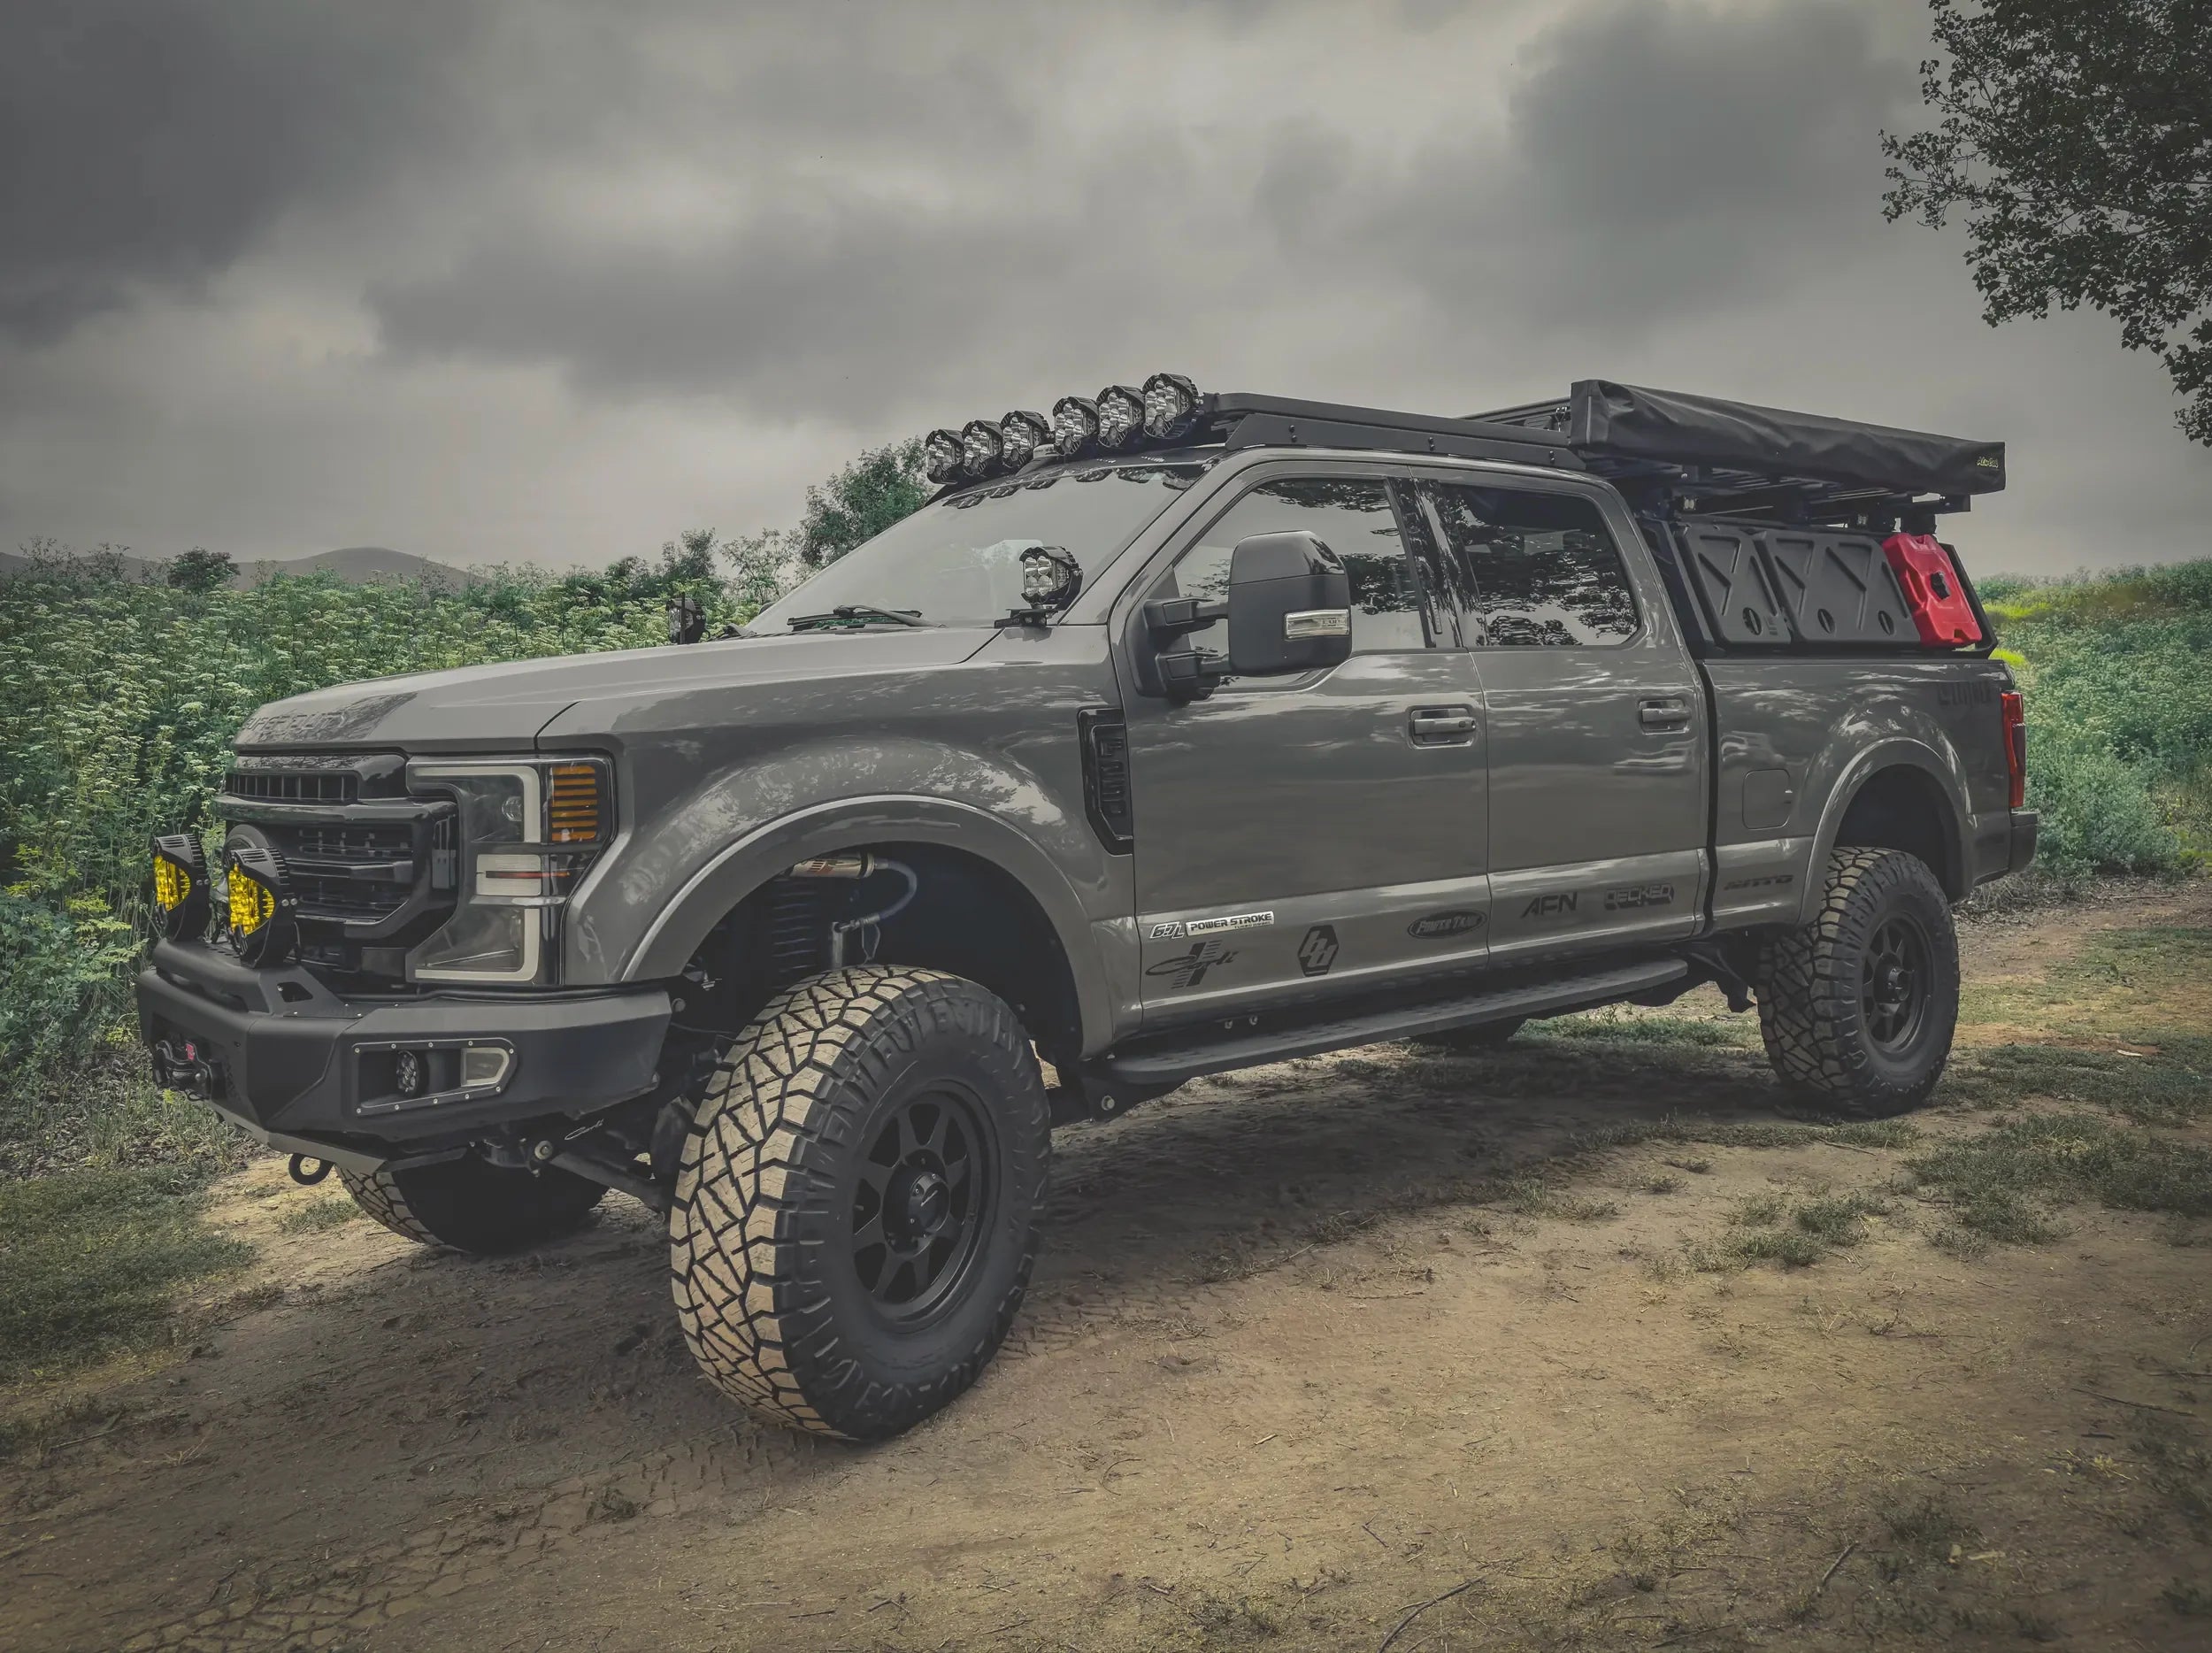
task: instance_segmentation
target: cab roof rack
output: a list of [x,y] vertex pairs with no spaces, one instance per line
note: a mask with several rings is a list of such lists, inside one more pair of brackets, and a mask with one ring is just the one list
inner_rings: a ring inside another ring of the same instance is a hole
[[950,493],[1048,465],[1203,448],[1320,447],[1492,459],[1592,473],[1615,482],[1640,512],[1664,519],[1720,517],[1793,526],[1932,532],[1937,514],[1970,509],[1972,496],[2004,487],[2004,446],[1594,380],[1576,381],[1565,398],[1454,419],[1240,392],[1202,394],[1187,377],[1162,373],[1143,387],[1110,386],[1095,398],[1063,397],[1050,417],[1025,411],[932,432],[925,441],[927,475]]

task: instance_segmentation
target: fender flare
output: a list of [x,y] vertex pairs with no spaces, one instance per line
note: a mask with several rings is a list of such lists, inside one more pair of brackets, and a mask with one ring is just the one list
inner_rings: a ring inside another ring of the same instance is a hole
[[799,860],[887,842],[919,842],[961,850],[989,863],[1015,880],[1036,903],[1054,932],[1072,977],[1086,1049],[1106,1043],[1113,1022],[1109,982],[1092,939],[1090,921],[1078,891],[1048,854],[997,815],[955,800],[920,795],[888,794],[838,799],[778,817],[742,834],[701,866],[663,907],[617,973],[622,982],[657,980],[678,975],[712,928],[746,896]]
[[1922,739],[1897,736],[1880,741],[1853,757],[1831,788],[1814,837],[1797,921],[1809,923],[1817,915],[1824,896],[1824,871],[1847,812],[1866,784],[1884,771],[1904,766],[1925,775],[1937,788],[1949,813],[1953,865],[1933,869],[1954,901],[1964,896],[1973,865],[1973,817],[1964,777],[1955,753],[1943,752]]

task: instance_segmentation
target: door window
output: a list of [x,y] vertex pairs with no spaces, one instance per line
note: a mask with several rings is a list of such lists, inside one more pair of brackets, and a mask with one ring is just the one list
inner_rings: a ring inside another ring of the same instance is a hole
[[1632,635],[1640,622],[1626,570],[1594,502],[1579,496],[1425,482],[1419,488],[1423,511],[1440,539],[1449,570],[1448,583],[1470,619],[1469,642],[1490,647],[1571,646],[1617,643]]
[[[1233,548],[1251,535],[1289,530],[1310,530],[1340,557],[1350,576],[1353,653],[1425,649],[1432,629],[1425,619],[1425,591],[1399,530],[1387,485],[1380,479],[1312,477],[1279,480],[1261,484],[1240,497],[1178,561],[1157,596],[1194,596],[1217,603],[1225,597]],[[1215,630],[1210,627],[1191,634],[1202,642]]]

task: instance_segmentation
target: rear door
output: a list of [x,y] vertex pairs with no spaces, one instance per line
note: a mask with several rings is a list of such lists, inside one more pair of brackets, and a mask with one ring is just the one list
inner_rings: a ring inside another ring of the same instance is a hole
[[[1131,696],[1125,707],[1139,827],[1133,854],[1148,1021],[1212,1013],[1303,985],[1318,991],[1395,980],[1479,961],[1486,948],[1485,760],[1477,679],[1440,588],[1440,567],[1424,569],[1398,514],[1402,496],[1382,470],[1278,467],[1263,470],[1188,539],[1170,568],[1143,588],[1144,598],[1224,594],[1232,547],[1250,534],[1302,528],[1317,534],[1348,566],[1354,591],[1352,657],[1338,668],[1286,678],[1226,680],[1209,699],[1183,703]],[[1226,649],[1220,623],[1191,634],[1197,647]],[[1141,612],[1133,624],[1131,648],[1145,648]]]
[[1494,484],[1425,481],[1417,488],[1422,527],[1436,536],[1463,628],[1478,665],[1487,713],[1492,952],[1500,958],[1692,934],[1702,903],[1707,798],[1701,689],[1656,585],[1640,591],[1599,502],[1584,491]]

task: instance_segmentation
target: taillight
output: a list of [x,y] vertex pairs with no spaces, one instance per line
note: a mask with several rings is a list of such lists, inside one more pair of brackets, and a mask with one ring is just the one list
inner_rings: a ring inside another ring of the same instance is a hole
[[2001,716],[2008,781],[2008,807],[2017,809],[2024,806],[2026,771],[2026,734],[2023,696],[2017,691],[2007,691],[2001,694]]

